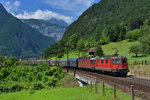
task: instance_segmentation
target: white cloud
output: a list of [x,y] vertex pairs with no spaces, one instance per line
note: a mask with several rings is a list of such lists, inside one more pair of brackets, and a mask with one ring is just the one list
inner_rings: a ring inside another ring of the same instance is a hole
[[19,14],[17,15],[13,14],[14,16],[20,19],[32,19],[30,18],[36,19],[40,19],[47,20],[53,18],[60,19],[58,20],[63,20],[68,23],[71,23],[73,19],[72,17],[62,15],[58,13],[53,12],[48,10],[36,10],[38,11],[27,13],[29,12],[24,11],[24,13],[23,14]]
[[81,13],[82,12],[92,5],[92,3],[96,0],[47,0],[43,1],[43,3],[48,4],[54,8],[60,9],[63,10],[72,12],[77,13]]
[[19,1],[15,1],[14,3],[15,7],[19,7],[20,6],[20,2]]
[[8,1],[6,2],[6,6],[8,6],[12,3],[9,1]]
[[4,2],[3,0],[3,3],[5,7],[7,10],[7,11],[11,12],[18,11],[18,9],[20,6],[20,1],[13,1],[15,2],[8,1]]
[[89,7],[90,6],[92,5],[90,4],[96,0],[46,0],[42,2],[48,4],[51,6],[55,8],[64,10],[73,11],[77,11],[85,9]]
[[75,10],[84,9],[86,7],[88,7],[92,5],[90,4],[96,0],[45,0],[44,3],[46,3],[54,7],[55,8],[66,10],[71,11]]

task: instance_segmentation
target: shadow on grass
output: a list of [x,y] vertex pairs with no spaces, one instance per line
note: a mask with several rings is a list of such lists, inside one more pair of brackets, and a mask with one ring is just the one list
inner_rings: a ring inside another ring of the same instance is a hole
[[147,57],[146,55],[141,55],[137,56],[130,56],[134,58],[138,58]]

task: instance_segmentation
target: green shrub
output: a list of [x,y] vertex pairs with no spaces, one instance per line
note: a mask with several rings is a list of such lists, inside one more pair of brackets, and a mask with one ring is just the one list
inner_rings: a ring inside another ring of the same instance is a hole
[[16,57],[11,57],[9,58],[4,61],[3,62],[2,66],[6,68],[13,66],[16,61],[18,61]]
[[18,84],[15,84],[11,86],[10,89],[11,92],[21,91],[23,88],[24,87]]
[[0,72],[0,80],[2,80],[3,76],[2,72],[1,74]]
[[58,80],[58,79],[53,76],[51,77],[50,77],[47,83],[48,86],[51,87],[55,87]]
[[141,34],[140,29],[135,29],[135,30],[127,32],[126,37],[126,39],[130,40],[128,41],[131,42],[136,41],[140,36],[141,38]]
[[36,82],[38,83],[34,83],[33,85],[33,89],[38,90],[42,89],[43,87],[42,83]]
[[48,81],[49,80],[48,76],[44,76],[43,79],[43,81],[44,83]]
[[0,93],[4,92],[7,93],[10,91],[9,87],[2,85],[0,85]]
[[1,72],[2,76],[2,78],[6,78],[10,73],[9,74],[8,68],[2,68],[0,72]]
[[16,66],[23,65],[23,62],[19,61],[15,61],[17,62],[14,62],[14,66]]
[[13,65],[13,61],[9,60],[5,60],[2,65],[3,67],[7,68],[12,66]]
[[58,81],[65,75],[65,73],[62,69],[61,67],[51,67],[47,65],[49,64],[41,63],[40,65],[36,66],[24,66],[19,64],[20,62],[13,60],[7,59],[7,61],[3,61],[6,63],[3,65],[11,65],[13,61],[15,61],[14,65],[13,65],[10,67],[3,67],[0,71],[0,80],[1,78],[0,85],[0,92],[12,92],[21,91],[23,89],[27,90],[28,89],[32,89],[36,90],[41,89],[47,86],[48,87],[54,87],[56,86]]

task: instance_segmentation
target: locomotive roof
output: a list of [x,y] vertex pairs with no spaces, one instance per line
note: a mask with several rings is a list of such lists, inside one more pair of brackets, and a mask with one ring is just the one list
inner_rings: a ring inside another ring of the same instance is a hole
[[109,59],[114,58],[112,59],[121,58],[127,58],[125,56],[121,56],[109,55],[105,55],[107,56],[96,57],[92,57],[80,58],[80,60],[89,60],[102,59]]
[[88,60],[97,59],[94,57],[87,57],[83,58],[78,59],[80,60]]
[[127,58],[124,56],[103,56],[98,58],[99,59],[110,59],[113,58],[111,59],[122,58]]
[[72,59],[68,59],[71,61],[76,61],[80,58],[70,58]]
[[[61,59],[58,61],[67,61],[67,59]],[[68,60],[69,60],[69,59],[68,58]]]

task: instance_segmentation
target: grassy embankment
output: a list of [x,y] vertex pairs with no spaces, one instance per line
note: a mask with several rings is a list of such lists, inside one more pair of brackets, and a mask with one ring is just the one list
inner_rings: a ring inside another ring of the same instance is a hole
[[[102,84],[99,84],[98,87],[98,93],[97,95],[94,91],[94,88],[92,92],[85,86],[86,87],[77,87],[76,88],[77,84],[73,84],[72,80],[73,81],[75,82],[75,80],[72,75],[68,75],[60,82],[61,86],[59,87],[47,90],[47,89],[40,90],[34,91],[24,91],[12,93],[5,94],[7,93],[0,94],[0,100],[113,100],[113,90],[110,86],[106,86],[105,90],[106,90],[105,96],[102,96]],[[118,89],[117,92],[117,99],[115,100],[131,100],[131,95],[121,92]],[[134,99],[137,100],[141,100],[138,98]],[[67,87],[74,87],[72,88],[66,88]],[[64,87],[66,87],[65,88],[61,88]]]

